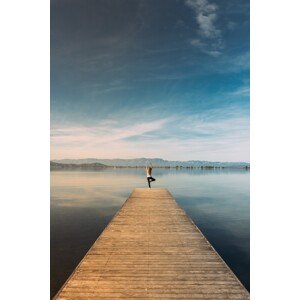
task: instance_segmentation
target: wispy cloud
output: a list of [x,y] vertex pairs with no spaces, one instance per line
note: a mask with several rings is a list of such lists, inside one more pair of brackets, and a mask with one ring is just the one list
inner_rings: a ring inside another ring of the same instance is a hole
[[196,19],[199,26],[199,30],[202,36],[209,38],[215,38],[220,36],[221,35],[221,31],[220,30],[216,28],[215,22],[217,18],[217,14],[218,6],[215,4],[211,3],[206,0],[187,0],[186,3],[189,6],[195,11],[196,15]]
[[212,56],[219,56],[224,46],[223,43],[221,30],[217,27],[216,22],[218,18],[218,14],[217,13],[219,8],[216,4],[212,3],[207,0],[186,0],[186,5],[190,7],[194,12],[196,16],[196,21],[198,25],[198,38],[193,39],[190,41],[193,46],[200,48],[203,52]]
[[249,85],[245,85],[247,86],[242,86],[233,91],[228,94],[231,96],[249,96],[250,94],[250,90]]
[[124,125],[123,121],[112,120],[108,119],[101,122],[96,126],[65,126],[63,127],[57,126],[51,129],[51,154],[52,158],[74,157],[92,157],[90,156],[108,157],[117,156],[122,157],[125,152],[128,156],[128,152],[125,149],[126,139],[136,136],[142,136],[153,131],[160,130],[170,119],[161,119],[150,122],[136,122],[131,125]]
[[237,73],[245,71],[249,71],[250,67],[250,55],[249,51],[245,51],[238,54],[225,55],[222,55],[222,59],[218,61],[218,63],[211,66],[211,70],[209,71],[221,74],[233,73]]
[[233,59],[234,59],[234,66],[232,67],[236,67],[239,70],[245,70],[249,69],[250,65],[250,55],[249,51],[247,51],[245,52],[235,56]]
[[139,157],[161,157],[167,159],[179,159],[184,160],[191,159],[245,161],[249,160],[249,118],[245,113],[235,108],[231,108],[227,110],[216,109],[193,115],[179,114],[167,118],[143,122],[137,119],[132,121],[133,125],[126,125],[122,119],[116,120],[105,120],[96,126],[87,127],[85,126],[72,126],[52,129],[52,133],[51,142],[53,159],[66,158],[85,158],[90,157],[109,158],[118,157],[122,158]]
[[51,134],[52,142],[57,145],[79,145],[83,143],[88,143],[92,142],[96,145],[100,144],[109,143],[119,140],[125,139],[130,137],[142,135],[152,131],[159,130],[169,119],[162,119],[146,123],[138,123],[133,125],[127,126],[123,126],[115,120],[106,120],[102,122],[97,126],[93,126],[89,127],[85,126],[68,127],[62,128],[55,128],[51,130]]

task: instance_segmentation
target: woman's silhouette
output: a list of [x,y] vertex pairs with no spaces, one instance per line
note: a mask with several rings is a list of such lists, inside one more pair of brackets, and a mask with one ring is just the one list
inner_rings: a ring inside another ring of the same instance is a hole
[[147,179],[149,188],[151,188],[151,184],[149,184],[153,181],[155,181],[155,178],[152,177],[152,166],[147,166],[146,169]]

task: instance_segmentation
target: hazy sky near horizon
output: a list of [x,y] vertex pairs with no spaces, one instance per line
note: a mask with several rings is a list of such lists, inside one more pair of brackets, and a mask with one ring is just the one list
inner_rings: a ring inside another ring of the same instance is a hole
[[51,159],[74,158],[117,158],[156,157],[175,160],[249,161],[249,0],[59,0],[51,0]]

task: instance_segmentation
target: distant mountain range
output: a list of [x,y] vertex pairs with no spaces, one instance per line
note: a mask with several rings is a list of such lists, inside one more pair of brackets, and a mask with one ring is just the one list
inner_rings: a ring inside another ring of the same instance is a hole
[[51,161],[50,164],[50,169],[53,170],[73,169],[78,170],[78,169],[85,170],[91,170],[89,169],[96,170],[102,169],[106,167],[108,167],[107,166],[100,163],[84,163],[80,164],[72,163],[59,163]]
[[153,167],[217,167],[240,168],[249,168],[250,164],[246,162],[215,162],[195,160],[185,161],[172,161],[166,160],[159,158],[146,158],[124,159],[104,159],[89,158],[85,159],[67,159],[55,160],[51,161],[52,167],[55,168],[92,168],[115,167],[145,167],[146,165],[151,163]]

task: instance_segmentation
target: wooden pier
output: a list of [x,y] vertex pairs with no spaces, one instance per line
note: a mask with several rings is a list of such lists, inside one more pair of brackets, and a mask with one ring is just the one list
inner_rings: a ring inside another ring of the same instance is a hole
[[120,210],[102,233],[54,299],[115,299],[120,298],[163,299],[249,299],[249,293],[239,281],[196,226],[176,202],[167,189],[150,189],[135,189]]

